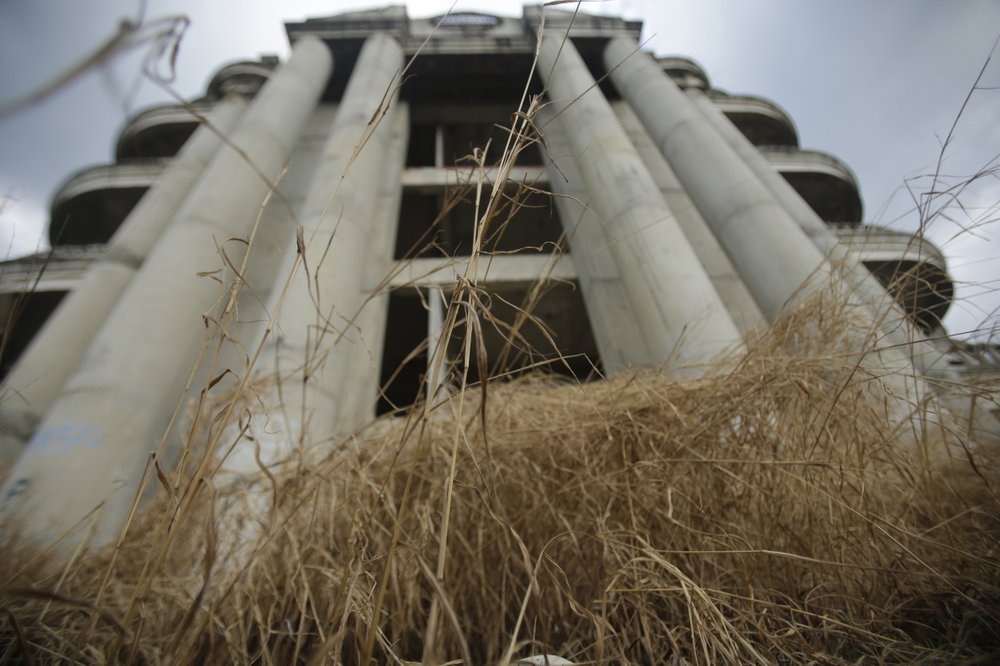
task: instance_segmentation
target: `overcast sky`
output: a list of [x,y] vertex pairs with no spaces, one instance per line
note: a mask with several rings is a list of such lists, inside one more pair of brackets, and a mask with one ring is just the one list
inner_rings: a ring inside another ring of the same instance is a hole
[[[829,152],[851,166],[862,186],[866,222],[914,230],[920,225],[913,203],[932,187],[928,174],[933,173],[944,140],[1000,32],[1000,3],[995,0],[827,0],[700,0],[696,2],[657,0],[621,0],[584,3],[583,12],[616,14],[645,21],[643,37],[657,54],[682,54],[703,64],[715,87],[770,98],[788,111],[797,126],[802,147]],[[0,0],[0,107],[27,94],[64,73],[115,35],[122,20],[152,22],[165,16],[185,15],[191,19],[176,60],[175,93],[187,98],[200,96],[213,72],[224,62],[289,51],[281,21],[385,5],[379,2],[227,0]],[[170,99],[170,92],[143,79],[141,63],[149,50],[140,44],[132,52],[93,69],[44,100],[0,120],[0,256],[24,254],[40,248],[51,194],[75,169],[112,160],[116,136],[126,117],[145,106]],[[962,192],[961,202],[930,222],[926,234],[945,251],[962,300],[953,307],[945,323],[953,333],[973,330],[1000,308],[1000,212],[1000,181],[990,173]],[[997,167],[1000,150],[1000,63],[994,58],[972,96],[945,154],[942,189],[986,168]],[[456,7],[520,17],[521,4],[503,0],[458,2]],[[406,0],[411,18],[445,12],[452,2]]]

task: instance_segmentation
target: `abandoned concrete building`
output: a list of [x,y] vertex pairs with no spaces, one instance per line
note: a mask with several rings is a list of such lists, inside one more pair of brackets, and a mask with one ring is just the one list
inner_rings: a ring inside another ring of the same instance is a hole
[[[492,374],[539,368],[585,380],[633,367],[664,363],[681,375],[739,344],[744,333],[775,318],[800,287],[828,262],[856,263],[857,290],[877,296],[887,288],[915,331],[937,338],[954,290],[941,252],[925,239],[865,224],[858,187],[849,168],[830,154],[800,148],[793,120],[770,100],[715,90],[699,64],[682,57],[657,57],[639,49],[641,21],[548,10],[526,7],[522,18],[458,12],[436,18],[410,19],[402,6],[286,23],[293,55],[283,64],[270,57],[223,66],[199,100],[147,109],[130,118],[118,137],[115,163],[85,169],[67,179],[51,201],[50,253],[5,262],[0,287],[5,322],[3,426],[4,511],[25,503],[50,535],[72,526],[113,490],[121,499],[108,503],[102,529],[111,535],[119,527],[150,456],[177,410],[217,377],[238,383],[251,360],[254,374],[297,375],[299,387],[282,395],[301,416],[284,424],[326,439],[417,401],[432,373],[447,382],[446,366],[432,362],[451,294],[462,281],[476,283],[496,319],[518,328],[512,346],[490,325],[483,332]],[[938,338],[942,364],[970,376],[987,363],[969,347]],[[443,356],[452,366],[463,364],[463,350],[452,341]],[[227,338],[217,355],[205,342],[222,328]],[[544,326],[517,321],[523,307]]]

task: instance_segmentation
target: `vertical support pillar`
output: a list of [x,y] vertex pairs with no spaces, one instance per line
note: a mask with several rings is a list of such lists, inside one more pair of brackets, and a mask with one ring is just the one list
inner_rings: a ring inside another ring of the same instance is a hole
[[543,129],[546,147],[542,154],[549,176],[550,187],[555,195],[554,200],[565,230],[581,291],[604,371],[609,375],[631,367],[654,363],[654,357],[646,348],[646,342],[633,322],[628,296],[618,272],[607,230],[590,205],[590,197],[583,183],[561,115],[556,115],[549,106],[542,106],[535,121]]
[[410,125],[409,106],[401,101],[392,115],[390,146],[378,195],[378,204],[372,218],[372,229],[368,239],[366,277],[362,292],[365,302],[357,319],[361,351],[353,355],[350,375],[358,379],[347,393],[343,413],[351,416],[341,420],[338,426],[346,431],[351,431],[374,417],[379,394],[380,378],[389,306],[389,295],[388,281],[394,268],[394,253],[399,225],[402,193],[402,175],[405,165]]
[[605,50],[605,64],[616,87],[631,105],[733,262],[744,282],[768,319],[774,319],[793,295],[806,284],[827,285],[829,270],[822,254],[748,167],[733,151],[647,53],[642,52],[634,39],[618,37],[611,40]]
[[[218,153],[94,339],[79,368],[68,381],[0,492],[0,518],[18,522],[24,536],[44,541],[70,535],[65,543],[80,541],[93,519],[93,541],[100,544],[113,538],[122,527],[145,466],[181,394],[186,377],[205,337],[205,313],[211,314],[224,292],[212,277],[198,274],[223,266],[217,247],[248,232],[263,200],[283,166],[301,128],[326,85],[331,67],[331,54],[321,41],[305,37],[296,43],[290,60],[267,81],[230,137],[233,146]],[[238,264],[238,244],[228,243],[228,254]]]
[[[3,404],[0,408],[0,437],[19,439],[19,445],[0,449],[19,452],[40,419],[48,410],[68,378],[78,366],[94,337],[142,263],[177,212],[179,202],[184,201],[222,143],[221,136],[230,132],[246,106],[246,99],[238,95],[230,95],[219,102],[173,160],[164,173],[143,197],[111,238],[101,259],[89,268],[84,278],[63,300],[22,355],[4,382]],[[0,480],[4,472],[17,461],[0,459]]]
[[[557,113],[563,115],[576,162],[591,199],[591,205],[605,226],[611,250],[632,307],[633,316],[651,356],[646,363],[660,363],[670,360],[678,365],[704,363],[740,341],[740,334],[656,185],[573,44],[559,35],[545,35],[540,46],[539,66]],[[574,255],[589,253],[592,248],[572,247]]]
[[438,373],[434,373],[434,358],[440,345],[447,344],[447,340],[442,339],[444,316],[444,294],[438,286],[428,288],[428,328],[426,356],[427,360],[426,389],[426,401],[433,404],[439,388],[443,384],[445,369],[442,365]]
[[653,143],[641,122],[625,100],[617,100],[611,105],[633,142],[668,204],[675,213],[682,230],[688,239],[730,314],[743,334],[767,322],[718,241],[659,150]]
[[[282,386],[269,418],[274,422],[266,430],[279,432],[269,438],[270,456],[279,456],[292,448],[321,441],[355,425],[356,417],[345,408],[354,389],[371,383],[353,375],[353,356],[366,353],[358,317],[366,301],[364,294],[369,239],[378,232],[372,227],[392,140],[398,78],[404,57],[399,43],[389,35],[378,32],[365,40],[334,120],[299,217],[305,244],[304,257],[280,305],[279,324],[263,358],[276,358],[275,376]],[[278,272],[278,280],[284,282],[296,265],[298,249],[290,246],[284,268]],[[277,311],[282,289],[276,287],[271,312]],[[372,371],[377,378],[377,363]]]

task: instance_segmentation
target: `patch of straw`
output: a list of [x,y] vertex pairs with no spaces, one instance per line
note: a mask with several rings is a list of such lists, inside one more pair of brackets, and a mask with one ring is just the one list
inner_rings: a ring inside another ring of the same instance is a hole
[[[371,627],[377,627],[374,659],[389,664],[417,660],[430,648],[436,659],[494,663],[512,654],[548,652],[582,662],[853,662],[861,658],[906,661],[970,658],[1000,649],[997,466],[987,451],[934,467],[915,455],[880,407],[881,385],[826,351],[840,321],[818,330],[816,309],[830,307],[818,297],[802,305],[752,342],[748,356],[695,381],[676,382],[663,372],[645,370],[582,385],[565,385],[538,373],[493,384],[482,412],[479,391],[460,392],[409,420],[396,419],[352,449],[303,467],[290,460],[285,469],[254,480],[272,490],[268,504],[248,502],[255,490],[245,483],[205,492],[180,516],[184,528],[168,553],[157,525],[163,512],[175,511],[168,497],[136,520],[115,559],[109,549],[83,556],[52,594],[54,579],[23,573],[4,582],[6,655],[34,655],[37,660],[176,662],[358,663]],[[433,646],[424,645],[430,604],[436,596],[443,607]],[[924,446],[948,449],[959,442],[944,428],[925,434]],[[449,493],[449,523],[441,576],[434,571],[441,555],[443,498]],[[789,352],[788,335],[800,330],[815,331]],[[382,573],[388,577],[379,615],[373,614]],[[141,573],[152,558],[164,561],[153,576]]]

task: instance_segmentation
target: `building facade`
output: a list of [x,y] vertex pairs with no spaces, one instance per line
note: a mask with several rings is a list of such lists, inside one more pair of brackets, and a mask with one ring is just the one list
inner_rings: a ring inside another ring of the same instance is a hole
[[[112,493],[96,520],[98,538],[109,538],[121,527],[153,449],[168,463],[184,437],[164,434],[202,387],[239,389],[253,384],[278,449],[340,437],[437,391],[467,364],[471,379],[541,368],[584,380],[630,368],[663,364],[681,377],[742,344],[743,334],[772,320],[808,286],[844,280],[874,320],[889,321],[886,332],[928,347],[907,360],[925,373],[982,371],[974,350],[936,339],[954,290],[941,252],[924,239],[865,224],[858,186],[849,168],[831,155],[800,148],[792,119],[770,100],[716,91],[698,64],[681,57],[654,57],[638,48],[642,22],[526,7],[521,19],[462,12],[430,19],[410,19],[402,6],[286,24],[294,52],[284,65],[268,57],[221,67],[202,98],[187,106],[159,106],[136,114],[120,132],[114,164],[89,168],[70,177],[52,199],[49,254],[6,262],[0,289],[6,319],[3,414],[4,513],[31,512],[40,534],[57,537]],[[491,314],[480,328],[488,365],[473,362],[461,345],[466,318],[451,319],[455,295]]]

